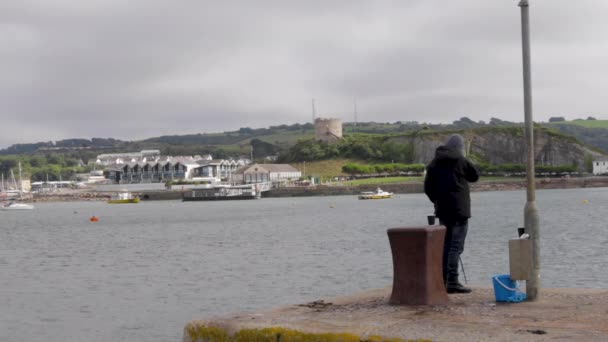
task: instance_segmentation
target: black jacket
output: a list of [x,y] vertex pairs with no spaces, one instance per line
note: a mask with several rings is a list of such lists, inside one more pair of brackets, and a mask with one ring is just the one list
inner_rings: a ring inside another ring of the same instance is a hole
[[435,214],[442,220],[446,222],[450,222],[471,217],[470,201],[469,182],[476,182],[479,177],[478,171],[472,163],[468,160],[457,150],[445,146],[441,146],[436,149],[435,157],[427,167],[427,171],[424,186],[425,193],[435,206]]

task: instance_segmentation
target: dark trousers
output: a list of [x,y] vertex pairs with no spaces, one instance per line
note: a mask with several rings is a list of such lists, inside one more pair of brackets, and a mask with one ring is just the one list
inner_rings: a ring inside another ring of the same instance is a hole
[[444,283],[457,283],[459,274],[458,270],[460,255],[462,254],[468,229],[468,219],[462,219],[455,221],[441,221],[442,225],[446,226],[446,234],[444,242],[443,265],[443,277]]

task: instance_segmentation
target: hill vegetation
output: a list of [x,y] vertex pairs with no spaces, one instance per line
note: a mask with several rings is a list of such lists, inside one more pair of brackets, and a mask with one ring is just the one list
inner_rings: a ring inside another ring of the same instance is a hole
[[567,135],[575,137],[579,140],[602,151],[608,151],[608,120],[585,120],[577,119],[579,120],[567,121],[556,121],[546,124],[546,126],[550,127]]
[[[44,180],[48,174],[50,180],[66,179],[71,175],[89,170],[85,165],[99,154],[140,151],[146,149],[159,149],[163,155],[196,155],[211,154],[214,158],[251,157],[262,162],[267,156],[278,156],[279,161],[298,165],[306,161],[309,168],[315,167],[310,162],[318,162],[321,168],[333,169],[322,174],[346,175],[342,167],[349,163],[372,165],[393,163],[406,165],[425,163],[430,158],[435,146],[443,141],[448,134],[457,132],[467,135],[473,143],[470,156],[490,169],[495,165],[523,163],[515,156],[521,154],[519,149],[501,159],[492,160],[489,156],[500,155],[507,146],[520,146],[523,135],[523,124],[493,118],[488,122],[475,122],[465,116],[448,124],[431,124],[412,121],[401,121],[389,123],[365,122],[343,124],[344,139],[333,145],[315,141],[312,123],[273,126],[266,128],[256,128],[244,127],[237,130],[220,133],[208,133],[160,136],[138,141],[124,141],[111,138],[69,139],[28,144],[16,144],[0,151],[0,172],[6,175],[20,160],[26,173],[30,174],[34,180]],[[569,159],[563,158],[554,164],[580,167],[583,163],[588,164],[592,157],[581,152],[575,155],[565,150],[556,150],[556,146],[579,146],[577,151],[587,150],[584,145],[595,147],[595,153],[608,150],[608,120],[597,120],[593,119],[567,121],[559,118],[552,118],[550,123],[536,124],[537,129],[549,143],[545,148],[553,150],[554,154],[570,153]],[[550,150],[544,154],[552,158]],[[541,163],[548,163],[547,159],[542,159]]]
[[91,171],[92,166],[83,165],[80,159],[75,158],[55,153],[47,155],[15,156],[0,156],[0,174],[4,175],[5,181],[8,181],[12,169],[15,175],[19,163],[21,163],[23,177],[31,179],[33,182],[49,180],[50,181],[69,180],[74,175],[80,173],[85,173]]
[[322,160],[326,159],[339,158],[355,159],[373,161],[392,161],[410,163],[413,161],[413,146],[410,144],[401,144],[396,142],[390,141],[390,135],[353,134],[347,136],[335,143],[330,143],[319,141],[314,139],[300,140],[292,147],[283,153],[279,158],[279,162],[288,162]]

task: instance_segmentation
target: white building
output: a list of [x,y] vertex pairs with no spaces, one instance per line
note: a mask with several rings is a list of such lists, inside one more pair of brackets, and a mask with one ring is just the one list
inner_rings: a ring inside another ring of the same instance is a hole
[[602,159],[594,160],[593,163],[593,174],[596,175],[608,174],[608,158],[604,158]]
[[233,180],[246,184],[253,183],[267,182],[280,183],[299,180],[302,175],[299,170],[288,164],[258,164],[254,164],[243,167],[233,173]]
[[225,181],[232,181],[232,174],[238,169],[247,164],[242,160],[200,160],[196,166],[192,170],[192,172],[189,176],[189,178],[212,177]]
[[246,162],[239,160],[214,160],[207,156],[203,157],[199,156],[184,156],[174,157],[166,156],[155,161],[143,162],[136,162],[122,163],[110,166],[108,170],[109,174],[108,178],[114,183],[148,183],[163,182],[177,180],[193,180],[208,179],[212,178],[218,181],[231,181],[231,176],[238,168],[243,166]]
[[139,152],[116,153],[102,154],[97,156],[95,163],[99,165],[108,165],[128,163],[147,162],[151,162],[158,161],[160,157],[160,150],[143,150]]

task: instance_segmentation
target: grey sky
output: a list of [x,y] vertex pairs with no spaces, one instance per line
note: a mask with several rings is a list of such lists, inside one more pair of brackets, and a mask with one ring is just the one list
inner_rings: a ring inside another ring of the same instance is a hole
[[[17,143],[76,138],[106,137],[136,139],[169,134],[199,133],[307,122],[311,120],[311,99],[316,98],[318,116],[353,120],[353,97],[357,97],[359,121],[392,122],[396,121],[451,122],[463,116],[486,121],[493,117],[523,122],[522,105],[520,22],[518,0],[316,1],[272,1],[40,0],[9,0],[0,2],[0,148]],[[545,121],[551,116],[607,118],[603,90],[608,88],[608,0],[531,0],[534,113],[536,121]]]

